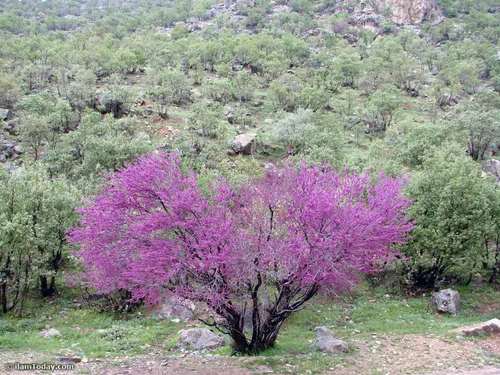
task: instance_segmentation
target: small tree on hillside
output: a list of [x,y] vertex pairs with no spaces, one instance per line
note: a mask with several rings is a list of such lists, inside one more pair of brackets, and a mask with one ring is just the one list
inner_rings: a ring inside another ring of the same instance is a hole
[[[287,165],[282,169],[267,170],[264,177],[252,180],[240,190],[235,190],[218,178],[202,190],[193,172],[184,172],[177,155],[158,154],[140,158],[138,162],[111,176],[102,193],[81,209],[81,226],[74,229],[71,235],[73,244],[82,246],[80,253],[91,285],[110,293],[118,289],[131,290],[134,299],[159,300],[164,293],[171,292],[189,299],[206,302],[225,322],[219,327],[231,336],[236,351],[246,353],[267,349],[274,344],[279,331],[286,319],[320,291],[347,289],[355,284],[361,273],[374,271],[394,256],[392,245],[405,243],[405,235],[412,227],[405,214],[409,201],[400,195],[405,180],[389,178],[382,174],[374,185],[369,175],[338,173],[327,168]],[[252,329],[247,333],[244,328],[246,319],[251,321]]]

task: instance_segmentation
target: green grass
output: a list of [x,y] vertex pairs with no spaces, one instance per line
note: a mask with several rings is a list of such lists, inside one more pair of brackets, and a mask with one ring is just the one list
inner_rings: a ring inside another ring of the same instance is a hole
[[[381,335],[386,334],[395,338],[408,334],[432,335],[454,339],[454,335],[447,334],[451,329],[484,321],[496,317],[495,310],[483,314],[478,309],[483,304],[494,304],[500,302],[500,292],[489,286],[483,287],[470,286],[457,288],[462,296],[462,309],[456,316],[439,315],[429,309],[430,295],[407,299],[387,292],[385,288],[379,287],[374,290],[363,284],[354,294],[335,300],[320,296],[302,311],[294,315],[285,324],[274,347],[242,362],[242,366],[251,368],[261,365],[268,366],[276,372],[299,374],[316,374],[340,366],[348,366],[353,362],[357,352],[355,345],[351,345],[352,350],[348,354],[328,355],[313,350],[312,345],[315,339],[314,326],[325,325],[334,330],[337,337],[349,343],[353,338],[370,340],[374,334]],[[54,299],[49,303],[30,304],[31,315],[21,319],[7,318],[0,320],[0,347],[5,350],[21,351],[29,350],[62,356],[79,355],[93,358],[106,356],[115,357],[174,350],[178,331],[187,327],[182,323],[160,321],[140,313],[121,315],[102,313],[90,308],[76,309],[71,301],[66,299]],[[61,332],[61,336],[48,339],[41,336],[40,332],[47,324]],[[231,355],[231,348],[227,346],[212,354]],[[107,330],[103,334],[97,330]]]
[[[0,347],[10,350],[21,351],[29,349],[40,352],[52,353],[60,355],[77,355],[91,357],[119,356],[149,353],[153,347],[160,347],[173,338],[181,327],[178,323],[167,322],[159,322],[150,317],[146,318],[138,315],[131,319],[123,320],[117,320],[115,314],[101,313],[90,309],[74,310],[68,310],[66,314],[58,315],[56,307],[51,311],[45,310],[38,318],[22,319],[18,320],[9,318],[2,321],[2,325],[6,327],[0,335]],[[41,336],[40,331],[44,329],[47,324],[61,332],[61,336],[48,339]],[[108,330],[105,334],[97,330]]]
[[[291,317],[282,330],[275,346],[260,355],[258,360],[246,364],[247,368],[257,364],[267,365],[276,372],[303,374],[318,374],[325,370],[339,366],[350,366],[358,350],[351,345],[350,353],[341,355],[326,355],[314,351],[311,346],[315,338],[314,327],[324,325],[334,330],[335,336],[348,342],[354,337],[358,339],[371,339],[374,333],[380,336],[385,334],[395,337],[402,335],[413,334],[441,336],[453,339],[455,335],[447,333],[452,329],[485,321],[498,316],[493,312],[486,315],[478,313],[477,309],[481,303],[491,304],[500,301],[500,292],[490,287],[477,288],[473,286],[455,288],[461,293],[462,305],[460,313],[455,316],[435,314],[429,307],[430,295],[407,299],[399,296],[387,294],[385,289],[381,287],[373,291],[366,286],[361,286],[356,295],[333,302],[323,298],[304,310]],[[350,317],[352,323],[346,322],[346,317]]]

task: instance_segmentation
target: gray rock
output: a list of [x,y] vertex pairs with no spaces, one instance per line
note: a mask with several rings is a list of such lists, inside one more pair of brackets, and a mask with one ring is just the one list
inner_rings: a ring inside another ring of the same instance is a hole
[[225,339],[222,337],[215,334],[208,329],[204,328],[192,328],[194,329],[181,330],[179,333],[179,344],[185,344],[189,345],[192,349],[199,350],[204,350],[217,349],[225,344]]
[[324,326],[318,326],[313,330],[316,332],[317,338],[326,337],[324,336],[329,336],[333,337],[334,333],[333,331],[328,328]]
[[9,119],[11,114],[11,111],[8,109],[0,109],[0,119],[5,120]]
[[479,334],[493,335],[494,334],[500,334],[500,319],[495,318],[485,322],[452,330],[452,332],[456,332],[468,336],[475,336]]
[[336,339],[330,336],[324,336],[317,339],[314,345],[316,349],[322,352],[329,353],[344,353],[348,352],[348,344],[342,340]]
[[22,154],[24,152],[22,146],[18,145],[17,145],[13,147],[14,152],[18,154]]
[[256,147],[255,139],[256,135],[254,134],[242,134],[235,137],[232,141],[231,147],[234,152],[238,154],[240,153],[246,155],[252,155],[255,153]]
[[233,124],[234,122],[234,116],[232,112],[228,112],[225,114],[227,119],[230,124]]
[[314,329],[316,333],[317,337],[314,347],[318,350],[322,352],[329,353],[344,353],[348,352],[348,344],[341,340],[337,339],[333,337],[334,332],[328,328],[324,326],[319,326]]
[[451,289],[444,289],[437,293],[433,293],[431,299],[431,304],[433,308],[439,312],[445,313],[449,313],[455,315],[459,311],[460,305],[460,296],[458,292]]
[[500,160],[493,159],[489,159],[484,162],[483,166],[483,170],[488,173],[490,173],[496,178],[499,183],[500,181]]
[[61,334],[57,329],[51,328],[47,328],[49,329],[45,329],[40,332],[41,335],[46,338],[50,338],[58,336],[62,335]]
[[155,313],[158,318],[163,319],[173,319],[177,318],[186,322],[194,319],[193,313],[196,309],[196,305],[192,302],[183,298],[176,296],[167,296],[160,309]]

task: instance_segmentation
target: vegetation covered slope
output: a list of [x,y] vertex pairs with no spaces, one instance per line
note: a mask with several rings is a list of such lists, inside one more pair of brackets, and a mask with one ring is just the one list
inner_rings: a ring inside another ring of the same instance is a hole
[[[481,174],[481,163],[498,152],[500,133],[500,63],[498,55],[499,21],[498,4],[494,0],[429,2],[429,10],[412,19],[399,19],[395,9],[366,1],[314,2],[309,0],[216,2],[204,1],[9,1],[0,3],[0,30],[3,36],[0,51],[0,104],[3,121],[0,159],[5,163],[0,194],[0,261],[2,311],[21,311],[25,300],[35,285],[47,297],[56,292],[59,269],[72,266],[64,231],[75,224],[74,208],[81,196],[92,195],[100,185],[102,172],[116,170],[139,155],[158,148],[176,152],[206,180],[220,174],[236,187],[282,159],[300,159],[358,171],[383,169],[393,175],[411,172],[407,195],[414,201],[410,211],[417,224],[411,242],[402,249],[411,259],[398,266],[397,273],[408,286],[430,288],[447,278],[466,282],[475,276],[496,283],[499,262],[499,191],[493,177]],[[251,155],[235,155],[229,144],[236,134],[255,133],[256,151]]]

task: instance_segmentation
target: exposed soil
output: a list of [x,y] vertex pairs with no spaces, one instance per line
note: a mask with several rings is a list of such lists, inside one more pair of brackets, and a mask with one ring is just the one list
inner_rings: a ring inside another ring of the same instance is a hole
[[[481,340],[470,340],[466,339],[426,337],[418,335],[407,335],[395,337],[374,337],[369,340],[350,340],[350,344],[357,351],[347,358],[343,365],[339,365],[326,371],[324,375],[370,375],[381,374],[388,375],[405,374],[438,375],[500,375],[500,366],[498,360],[500,353],[500,336],[492,337]],[[252,365],[259,357],[249,357],[237,358],[218,356],[185,354],[181,355],[164,355],[156,354],[117,358],[91,359],[86,363],[75,363],[76,370],[54,371],[4,371],[6,364],[15,362],[24,363],[59,363],[54,355],[30,352],[19,353],[8,351],[0,351],[0,374],[24,373],[33,375],[50,373],[65,374],[125,375],[139,374],[166,375],[185,375],[192,374],[215,375],[251,375],[271,373],[278,374],[303,374],[292,365],[282,371],[274,371],[269,367],[259,364]]]

